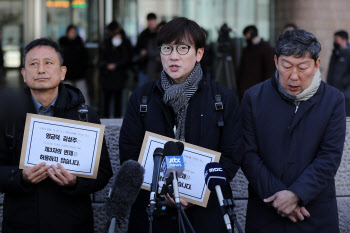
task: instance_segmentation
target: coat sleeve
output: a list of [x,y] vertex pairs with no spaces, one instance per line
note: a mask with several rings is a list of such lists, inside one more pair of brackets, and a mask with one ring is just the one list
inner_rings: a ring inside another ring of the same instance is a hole
[[282,190],[286,190],[287,188],[269,169],[264,163],[263,159],[259,153],[259,148],[257,140],[256,129],[255,125],[254,120],[252,101],[248,90],[244,95],[241,105],[241,115],[243,131],[243,150],[244,152],[242,164],[242,169],[245,175],[248,180],[250,185],[261,199],[263,199],[271,196],[277,192]]
[[[106,144],[105,139],[103,141],[98,172],[97,179],[91,179],[87,178],[77,177],[77,184],[73,188],[63,187],[64,191],[65,192],[70,195],[75,195],[90,194],[98,191],[104,188],[108,184],[109,180],[113,175],[113,173],[110,161],[109,155]],[[94,123],[101,124],[100,120],[96,113],[91,109],[89,107],[89,122]]]
[[22,176],[22,169],[18,169],[18,165],[14,165],[10,162],[12,155],[11,157],[11,152],[9,152],[5,145],[3,139],[4,139],[1,135],[0,138],[1,143],[0,154],[0,192],[3,193],[16,193],[31,192],[33,187],[31,184],[27,184],[23,181]]
[[237,99],[234,92],[230,91],[230,94],[226,98],[224,109],[224,126],[221,133],[221,139],[220,146],[222,154],[220,161],[224,169],[225,173],[227,177],[227,181],[230,182],[233,178],[237,172],[240,166],[242,159],[242,148],[241,144],[242,138],[242,128],[240,122],[239,111],[239,107]]
[[334,77],[332,76],[333,72],[334,65],[335,61],[335,57],[334,50],[330,59],[329,68],[328,66],[327,82],[328,84],[334,86],[334,82],[333,82]]
[[145,132],[144,123],[139,111],[139,107],[140,101],[136,92],[134,92],[131,96],[128,104],[127,109],[122,125],[120,133],[119,144],[120,156],[120,160],[121,164],[126,161],[130,159],[137,161],[139,156]]
[[318,152],[312,162],[306,168],[303,172],[289,188],[289,190],[295,193],[301,200],[301,205],[305,205],[312,200],[333,181],[336,173],[340,164],[342,155],[345,138],[346,126],[345,101],[343,96],[336,104],[327,125],[326,131],[322,139]]
[[[11,141],[6,137],[7,131],[7,127],[13,127],[13,137],[16,134],[15,123],[2,123],[0,127],[0,193],[16,193],[31,192],[33,186],[24,182],[22,178],[22,169],[19,169],[18,163],[15,162],[14,153],[10,151],[9,146],[11,145],[10,143],[16,144],[16,137]],[[1,118],[2,122],[6,121],[2,118]]]

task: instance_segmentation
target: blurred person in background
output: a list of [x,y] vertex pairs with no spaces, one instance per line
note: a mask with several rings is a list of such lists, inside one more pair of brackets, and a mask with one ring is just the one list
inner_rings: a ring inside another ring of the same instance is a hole
[[[141,86],[146,83],[149,79],[149,74],[153,70],[148,71],[148,69],[154,67],[148,67],[148,63],[154,54],[154,48],[156,48],[157,27],[158,23],[156,14],[150,12],[147,16],[147,28],[143,31],[142,31],[137,40],[137,43],[135,49],[135,56],[133,61],[137,63],[138,79],[138,86]],[[159,55],[159,50],[158,53]]]
[[255,25],[251,25],[246,27],[243,31],[247,44],[247,46],[243,49],[239,72],[237,80],[238,88],[238,94],[241,100],[245,91],[249,88],[272,77],[274,73],[275,69],[273,60],[274,54],[274,50],[269,43],[263,40],[258,34],[258,30]]
[[[122,30],[115,30],[105,42],[101,48],[100,53],[98,65],[100,70],[100,82],[102,94],[103,108],[102,113],[102,117],[107,118],[111,117],[114,118],[120,118],[122,115],[122,93],[127,77],[126,71],[130,63],[130,56],[128,48],[128,44],[125,36],[122,32]],[[113,102],[113,113],[110,107]]]
[[297,24],[292,23],[288,23],[284,25],[283,29],[286,30],[290,30],[297,29],[299,28],[295,25]]
[[341,30],[334,33],[334,48],[330,60],[327,78],[327,83],[335,87],[340,90],[344,94],[345,98],[346,112],[348,117],[350,114],[350,49],[348,40],[349,38],[347,31]]
[[205,76],[210,80],[214,78],[213,69],[214,59],[216,55],[212,44],[210,43],[208,43],[208,31],[203,28],[202,29],[206,37],[206,41],[204,49],[205,52],[201,61],[201,64],[204,76]]
[[[150,37],[147,46],[147,81],[156,81],[159,77],[161,70],[162,72],[162,68],[161,59],[159,53],[159,49],[156,41],[157,37]],[[164,20],[157,25],[157,30],[156,28],[157,34],[161,29],[166,23]]]
[[90,66],[88,52],[81,37],[78,34],[78,28],[74,25],[69,25],[66,30],[66,35],[59,39],[59,45],[63,52],[64,59],[64,63],[63,65],[67,67],[66,81],[65,82],[74,86],[81,90],[85,98],[86,105],[90,103],[89,99],[88,90],[88,76],[90,72]]
[[5,80],[4,81],[5,77],[4,62],[3,54],[2,45],[2,33],[0,29],[0,86],[2,86],[4,84]]

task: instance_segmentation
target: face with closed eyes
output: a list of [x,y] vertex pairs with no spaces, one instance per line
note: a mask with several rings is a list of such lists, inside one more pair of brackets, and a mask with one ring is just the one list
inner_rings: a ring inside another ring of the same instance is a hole
[[60,60],[58,54],[55,49],[49,46],[38,46],[31,49],[26,55],[24,67],[21,72],[25,83],[27,84],[30,89],[35,90],[45,90],[58,88],[59,83],[64,80],[66,72],[67,71],[65,66],[61,66]]
[[276,67],[279,73],[280,82],[285,91],[287,91],[289,94],[296,95],[300,93],[310,86],[312,80],[314,75],[320,67],[320,61],[319,57],[316,61],[310,57],[310,54],[303,57],[287,56],[281,55],[278,59],[275,55],[274,59]]
[[[203,56],[204,52],[204,48],[198,48],[196,52],[194,44],[188,42],[184,42],[179,44],[169,43],[164,45],[172,47],[172,52],[168,55],[161,54],[160,52],[162,65],[165,72],[172,78],[174,82],[178,84],[184,82],[188,78],[195,66],[196,62],[200,62]],[[183,49],[181,45],[190,46],[187,54],[181,55],[181,49]]]

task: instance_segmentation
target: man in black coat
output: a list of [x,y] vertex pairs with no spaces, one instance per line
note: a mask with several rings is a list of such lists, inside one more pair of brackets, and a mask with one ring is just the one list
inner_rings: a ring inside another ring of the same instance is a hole
[[350,116],[350,48],[348,40],[349,38],[347,31],[339,30],[334,35],[334,50],[333,50],[329,66],[327,79],[327,83],[335,87],[340,90],[344,94],[345,98],[346,110],[347,115]]
[[136,56],[134,60],[137,62],[138,70],[138,86],[142,86],[144,84],[148,81],[150,81],[148,74],[153,71],[149,70],[148,64],[152,57],[152,53],[155,47],[156,47],[155,43],[157,35],[157,16],[153,13],[149,13],[147,16],[147,28],[141,32],[137,39],[137,43],[135,47],[135,54]]
[[334,177],[340,164],[345,138],[345,118],[344,97],[341,92],[323,82],[319,70],[321,45],[313,34],[303,30],[285,30],[276,43],[276,50],[275,63],[277,70],[274,77],[247,90],[244,95],[241,106],[244,141],[244,157],[242,165],[242,169],[249,182],[249,196],[246,223],[246,233],[339,233],[339,227]]
[[[120,147],[120,159],[122,163],[129,159],[138,160],[145,132],[148,131],[217,151],[221,152],[220,162],[224,169],[227,179],[227,195],[233,196],[229,184],[237,172],[241,160],[240,151],[241,140],[238,106],[234,92],[206,79],[203,75],[200,63],[204,52],[205,36],[198,24],[186,18],[179,17],[166,24],[160,31],[156,42],[160,48],[160,53],[163,69],[160,79],[135,90],[130,99],[121,130],[119,143]],[[205,208],[182,201],[182,205],[195,231],[203,233],[223,233],[226,229],[215,193],[211,193],[207,207]],[[132,207],[129,224],[129,232],[141,233],[148,232],[149,226],[146,208],[149,203],[150,191],[141,190],[136,201]],[[178,233],[176,208],[168,208],[166,214],[155,219],[153,223],[153,232]],[[219,114],[215,109],[214,92],[221,95],[224,108],[222,114],[224,126],[218,127]],[[142,116],[139,110],[142,98],[146,94],[149,98],[146,115]]]
[[237,78],[238,94],[241,100],[245,91],[249,88],[259,83],[264,81],[269,78],[274,74],[275,69],[273,61],[274,51],[270,44],[262,39],[258,34],[258,30],[255,25],[251,25],[246,27],[243,31],[245,37],[247,42],[247,46],[243,50],[240,64],[239,73]]
[[[92,209],[90,194],[102,189],[108,182],[112,175],[112,171],[107,149],[105,143],[103,144],[97,179],[90,179],[78,177],[70,173],[60,164],[48,166],[44,162],[23,170],[18,168],[21,151],[26,113],[33,113],[75,120],[79,120],[78,108],[84,104],[84,98],[80,91],[72,86],[61,84],[65,77],[66,67],[62,66],[63,61],[61,52],[57,44],[49,39],[43,38],[32,41],[24,49],[22,75],[27,86],[20,101],[16,103],[20,113],[10,117],[1,116],[7,120],[7,124],[1,124],[0,141],[0,191],[5,193],[3,213],[2,233],[35,233],[39,232],[48,233],[88,233],[94,233]],[[99,117],[92,109],[88,107],[88,121],[95,123],[100,123]]]
[[64,61],[63,65],[67,67],[67,71],[65,79],[65,83],[71,84],[73,86],[79,89],[83,94],[85,99],[85,103],[89,105],[89,86],[90,78],[89,74],[91,73],[90,66],[89,55],[87,50],[81,37],[79,36],[77,27],[74,25],[69,25],[66,30],[66,35],[59,39],[59,45],[63,53],[63,57]]

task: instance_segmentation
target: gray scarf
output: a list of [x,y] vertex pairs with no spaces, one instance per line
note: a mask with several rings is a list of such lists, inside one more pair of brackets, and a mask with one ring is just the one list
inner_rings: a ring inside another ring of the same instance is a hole
[[296,111],[294,112],[297,112],[300,102],[305,101],[311,98],[317,91],[322,81],[321,76],[320,70],[318,69],[314,75],[310,85],[305,90],[300,93],[296,95],[289,94],[287,91],[285,91],[280,82],[279,77],[278,71],[276,70],[275,76],[278,86],[278,88],[281,94],[291,101],[296,105]]
[[177,125],[176,129],[175,138],[178,140],[185,141],[185,122],[188,105],[191,98],[198,88],[198,85],[203,75],[201,67],[199,63],[197,63],[188,78],[184,82],[180,84],[176,84],[163,70],[161,74],[161,85],[165,92],[163,98],[164,103],[170,105],[174,111],[176,115],[176,125]]

